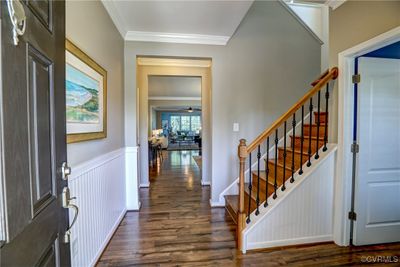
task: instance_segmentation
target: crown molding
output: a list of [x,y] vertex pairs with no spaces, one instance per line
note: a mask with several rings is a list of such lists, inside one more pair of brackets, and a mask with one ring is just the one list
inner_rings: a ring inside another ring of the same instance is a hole
[[195,34],[173,33],[156,32],[134,31],[128,31],[126,24],[122,17],[119,13],[115,5],[115,2],[110,0],[101,0],[102,3],[112,20],[114,24],[118,30],[125,41],[132,41],[155,42],[177,43],[188,44],[220,45],[224,46],[229,42],[230,36],[207,35]]
[[137,60],[137,64],[141,66],[157,66],[178,67],[197,67],[206,68],[211,67],[211,60],[209,59],[191,59],[169,58],[164,58],[144,57],[138,57]]
[[108,13],[114,24],[123,38],[125,38],[125,36],[127,32],[125,23],[122,18],[118,12],[116,7],[115,6],[114,1],[106,0],[101,0],[102,3]]
[[177,101],[201,101],[201,97],[178,97],[160,96],[150,96],[149,95],[148,100],[160,100]]
[[170,33],[154,32],[134,31],[128,31],[125,35],[125,41],[133,41],[156,42],[176,43],[191,44],[217,45],[226,45],[230,38],[229,36],[206,35],[196,34]]
[[348,0],[328,0],[324,3],[327,5],[333,9],[331,10],[335,10],[336,9],[346,2]]

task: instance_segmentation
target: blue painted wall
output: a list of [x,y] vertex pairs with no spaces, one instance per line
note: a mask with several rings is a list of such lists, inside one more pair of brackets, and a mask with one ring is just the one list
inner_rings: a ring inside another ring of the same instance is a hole
[[387,58],[400,59],[400,41],[384,47],[371,52],[364,55],[361,57],[370,57],[383,58]]

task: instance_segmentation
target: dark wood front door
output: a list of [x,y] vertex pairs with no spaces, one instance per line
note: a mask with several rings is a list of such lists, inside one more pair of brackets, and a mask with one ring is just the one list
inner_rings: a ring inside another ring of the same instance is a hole
[[[64,233],[68,227],[68,210],[62,207],[62,192],[67,183],[62,177],[61,166],[66,160],[65,115],[65,2],[58,0],[51,1],[23,0],[2,0],[1,5],[1,108],[2,155],[2,182],[3,214],[4,220],[2,244],[0,250],[0,266],[70,266],[70,249],[68,243],[63,242]],[[17,21],[18,33],[13,31],[14,27],[12,20],[25,17],[26,21]],[[17,13],[16,17],[10,16],[10,4]],[[25,32],[22,34],[25,25]]]

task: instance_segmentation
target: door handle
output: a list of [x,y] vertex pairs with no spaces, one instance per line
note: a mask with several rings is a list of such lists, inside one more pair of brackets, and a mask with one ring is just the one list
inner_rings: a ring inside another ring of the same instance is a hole
[[13,35],[13,41],[15,46],[17,46],[19,42],[19,36],[21,36],[25,33],[26,27],[26,17],[23,5],[20,0],[7,0],[7,5],[10,18],[13,27],[12,31]]
[[71,223],[68,228],[67,228],[63,238],[63,242],[65,243],[69,243],[70,241],[71,230],[74,225],[75,224],[78,217],[79,211],[79,207],[74,204],[71,203],[71,199],[72,200],[76,199],[76,197],[70,197],[70,191],[68,187],[64,187],[63,189],[62,196],[62,207],[68,209],[73,209],[74,211],[74,217]]

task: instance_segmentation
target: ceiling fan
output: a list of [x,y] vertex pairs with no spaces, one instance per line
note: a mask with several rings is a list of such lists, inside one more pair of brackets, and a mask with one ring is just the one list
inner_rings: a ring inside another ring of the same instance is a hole
[[195,111],[201,111],[201,108],[195,108],[190,107],[180,110],[183,111],[191,113]]

